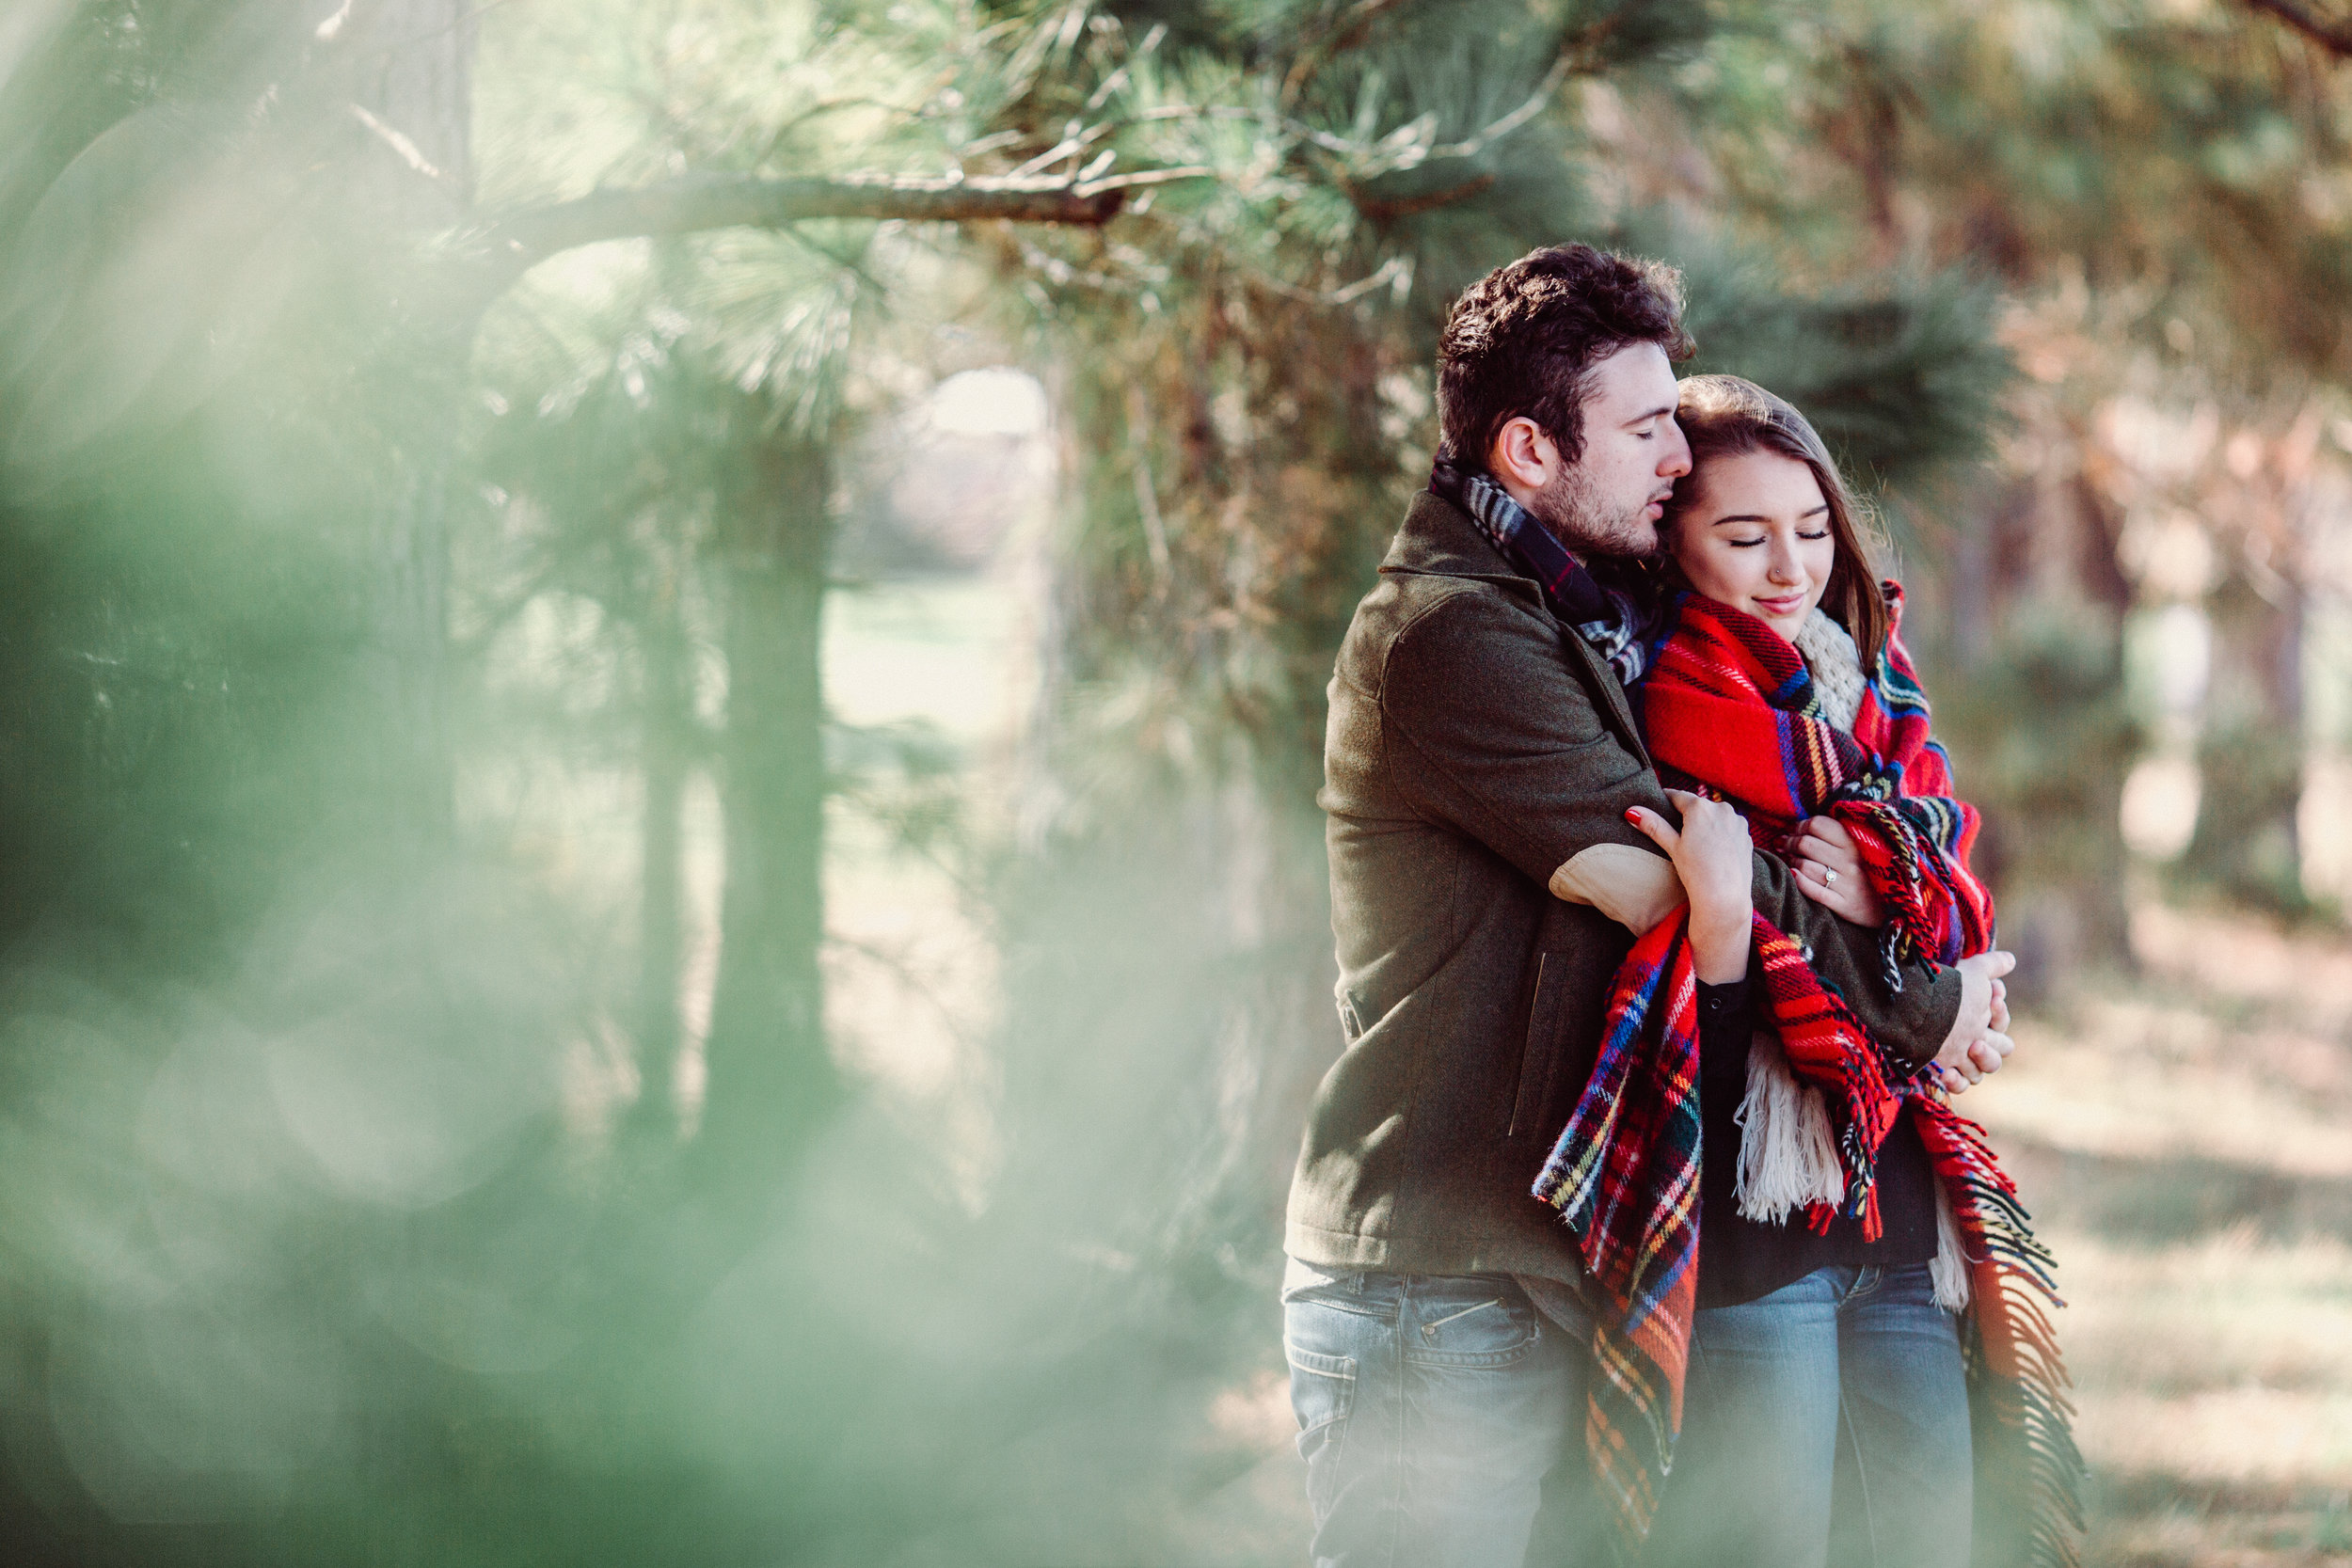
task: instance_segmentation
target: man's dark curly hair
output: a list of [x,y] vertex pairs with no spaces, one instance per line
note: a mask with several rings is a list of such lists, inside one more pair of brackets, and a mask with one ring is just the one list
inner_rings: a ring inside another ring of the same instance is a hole
[[1488,274],[1461,295],[1449,313],[1438,354],[1438,389],[1443,451],[1460,461],[1483,467],[1497,434],[1511,419],[1525,415],[1545,431],[1570,463],[1581,457],[1583,442],[1581,409],[1595,365],[1632,342],[1655,342],[1674,360],[1688,357],[1694,346],[1681,325],[1681,276],[1674,267],[1572,244],[1538,249]]

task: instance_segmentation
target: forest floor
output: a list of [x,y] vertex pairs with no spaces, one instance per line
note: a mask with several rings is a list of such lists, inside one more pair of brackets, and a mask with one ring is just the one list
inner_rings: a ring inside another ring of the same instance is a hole
[[1970,1098],[1968,1108],[1993,1129],[2055,1252],[2069,1306],[2058,1324],[2078,1387],[2078,1434],[2093,1470],[2089,1564],[2098,1568],[2271,1568],[2352,1563],[2352,941],[2340,934],[2285,933],[2252,919],[2149,906],[2134,918],[2137,975],[2087,982],[2068,1000],[2021,1021],[2013,1068]]

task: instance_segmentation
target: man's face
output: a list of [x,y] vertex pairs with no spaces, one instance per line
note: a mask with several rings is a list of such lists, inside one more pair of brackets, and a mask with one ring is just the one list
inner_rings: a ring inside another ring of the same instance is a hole
[[1645,341],[1624,347],[1596,364],[1583,406],[1583,451],[1573,464],[1562,462],[1557,447],[1529,421],[1512,420],[1497,442],[1493,472],[1522,505],[1572,550],[1610,556],[1645,555],[1658,546],[1657,525],[1677,479],[1691,472],[1690,449],[1673,417],[1678,395],[1671,364],[1661,346]]

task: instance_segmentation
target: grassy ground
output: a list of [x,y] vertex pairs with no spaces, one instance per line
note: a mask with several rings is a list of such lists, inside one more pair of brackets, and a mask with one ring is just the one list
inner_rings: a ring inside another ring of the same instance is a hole
[[2090,1563],[2113,1568],[2246,1568],[2352,1562],[2352,939],[2279,932],[2247,919],[2146,908],[2134,923],[2139,975],[2088,985],[2067,1006],[2022,1022],[2014,1068],[1971,1097],[1970,1109],[1994,1131],[2059,1259],[2070,1307],[2059,1324],[2079,1387],[2079,1434],[2094,1470]]

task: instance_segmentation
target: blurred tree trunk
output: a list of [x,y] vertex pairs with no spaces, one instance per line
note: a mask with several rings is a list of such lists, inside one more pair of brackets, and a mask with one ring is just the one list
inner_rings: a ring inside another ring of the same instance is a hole
[[[1953,752],[1960,788],[1985,812],[1974,862],[1976,870],[1998,892],[2007,885],[2009,866],[2017,855],[2019,827],[2012,823],[1994,760],[2007,716],[1980,695],[2005,684],[2007,673],[2001,659],[2003,626],[2026,589],[2023,545],[2031,538],[2037,521],[2038,491],[2028,480],[1994,481],[1958,499],[1948,549],[1930,553],[1925,568],[1939,575],[1942,591],[1932,604],[1943,611],[1941,654],[1947,668],[1929,689],[1936,706],[1938,736]],[[1921,628],[1907,624],[1904,633],[1915,656],[1921,653]]]
[[641,626],[644,680],[641,742],[643,780],[638,989],[634,1035],[641,1086],[629,1117],[633,1134],[675,1136],[679,1128],[675,1084],[681,1027],[680,991],[683,954],[683,802],[693,751],[691,657],[674,575],[654,585]]
[[707,1090],[700,1137],[707,1169],[740,1175],[791,1152],[797,1137],[839,1104],[844,1088],[826,1048],[818,954],[823,927],[821,867],[825,787],[819,644],[831,532],[832,458],[828,441],[786,430],[765,437],[751,465],[751,487],[723,515],[719,541],[726,598],[723,634],[728,680],[721,787],[725,842],[723,941],[709,1037]]
[[[2121,832],[2121,791],[2139,747],[2125,698],[2122,635],[2132,592],[2115,555],[2121,524],[2117,509],[2088,475],[2059,470],[2019,481],[1989,498],[1981,528],[1953,551],[1948,575],[1954,679],[1936,697],[1939,731],[1955,752],[1960,790],[1985,812],[1977,863],[2001,899],[2000,942],[2020,956],[2013,988],[2023,1000],[2037,1000],[2082,966],[2129,967],[2128,848]],[[2085,433],[2069,431],[2061,438],[2079,454]]]
[[2132,964],[2129,916],[2125,896],[2130,859],[2122,826],[2122,788],[2140,749],[2140,736],[2127,706],[2122,634],[2136,596],[2118,552],[2124,520],[2120,508],[2086,475],[2077,475],[2071,488],[2076,525],[2074,543],[2075,566],[2084,593],[2098,609],[2098,655],[2089,669],[2094,682],[2082,693],[2088,723],[2077,766],[2082,771],[2081,816],[2073,829],[2085,839],[2082,870],[2072,890],[2082,942],[2077,958],[2104,967],[2127,968]]
[[2207,601],[2214,647],[2200,749],[2201,788],[2197,825],[2179,869],[2185,878],[2250,906],[2291,916],[2309,913],[2312,904],[2304,883],[2298,814],[2306,783],[2307,743],[2303,664],[2309,543],[2322,502],[2314,468],[2327,415],[2320,400],[2307,396],[2288,428],[2269,441],[2249,428],[2233,439],[2223,452],[2229,474],[2217,495],[2224,508],[2238,514],[2232,568]]
[[463,217],[471,205],[470,109],[477,0],[355,0],[331,43],[339,85],[349,93],[350,196],[361,225],[389,241],[361,262],[390,255],[390,306],[403,325],[376,373],[401,438],[370,530],[363,592],[370,633],[364,678],[381,716],[376,746],[378,797],[392,813],[393,841],[440,840],[450,829],[452,769],[447,717],[445,638],[448,500],[456,438],[456,414],[479,315],[478,301],[431,287],[414,237],[447,228]]
[[2269,571],[2258,587],[2250,566],[2232,573],[2207,601],[2214,649],[2203,731],[2198,744],[2201,786],[2196,830],[2180,866],[2185,877],[2257,908],[2292,915],[2307,909],[2296,817],[2304,784],[2301,594],[2293,580]]

